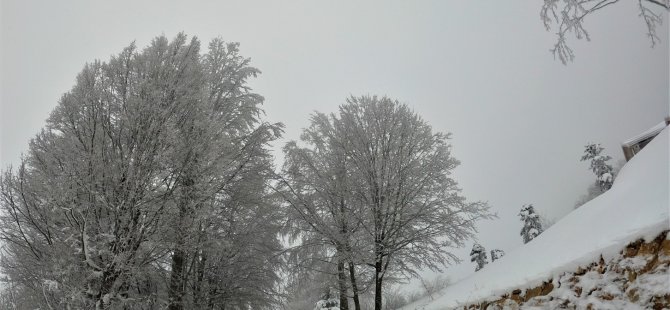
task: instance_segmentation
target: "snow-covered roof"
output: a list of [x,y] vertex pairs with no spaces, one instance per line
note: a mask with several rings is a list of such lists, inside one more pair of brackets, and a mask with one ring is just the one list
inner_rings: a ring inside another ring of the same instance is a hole
[[416,309],[431,310],[448,309],[485,300],[493,300],[513,290],[533,287],[564,272],[576,270],[578,266],[585,265],[597,260],[602,253],[606,260],[613,257],[627,244],[640,238],[652,238],[670,227],[669,214],[670,197],[668,196],[670,163],[669,159],[669,129],[665,129],[622,168],[611,189],[572,212],[527,244],[523,245],[470,276],[440,291],[441,296],[432,300],[422,299],[401,309],[410,310]]
[[664,121],[662,122],[661,122],[644,132],[623,142],[622,145],[627,147],[637,143],[650,137],[652,137],[656,135],[660,132],[667,126],[665,121]]

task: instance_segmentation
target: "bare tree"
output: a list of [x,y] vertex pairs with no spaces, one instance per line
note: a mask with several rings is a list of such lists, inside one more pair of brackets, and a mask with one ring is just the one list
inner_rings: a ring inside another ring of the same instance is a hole
[[[545,27],[548,31],[555,27],[556,29],[557,40],[551,51],[563,64],[574,60],[574,52],[569,46],[567,42],[567,35],[571,33],[578,39],[585,39],[590,42],[590,37],[589,33],[583,26],[586,18],[621,0],[545,0],[541,10],[540,15]],[[647,30],[647,35],[651,42],[651,46],[654,47],[660,39],[657,34],[657,29],[662,23],[662,14],[656,11],[658,9],[670,11],[670,0],[637,0],[639,11],[639,16],[644,20]]]
[[[342,140],[343,136],[326,115],[316,112],[311,119],[311,126],[303,131],[301,138],[307,147],[299,147],[297,141],[289,142],[284,149],[286,161],[278,190],[289,205],[288,212],[293,238],[300,236],[304,245],[314,244],[317,238],[323,241],[315,243],[331,247],[335,252],[340,303],[340,309],[348,309],[347,292],[347,278],[346,269],[348,268],[355,309],[360,309],[356,276],[355,255],[360,249],[354,249],[355,235],[360,227],[353,214],[360,211],[353,198],[347,168],[347,160]],[[322,250],[314,253],[324,253]]]
[[447,133],[433,133],[431,126],[406,106],[387,97],[350,97],[340,108],[339,115],[330,115],[333,126],[340,129],[347,162],[347,171],[355,199],[362,207],[363,212],[354,214],[362,224],[363,239],[366,245],[368,264],[375,270],[375,309],[382,309],[382,291],[384,279],[395,275],[416,275],[415,268],[424,266],[435,270],[459,259],[447,249],[462,246],[475,232],[475,222],[480,219],[490,218],[487,204],[482,202],[467,202],[460,192],[456,181],[448,176],[459,163],[451,156]]
[[[475,221],[490,217],[486,203],[465,201],[455,181],[447,175],[459,163],[449,155],[448,135],[432,132],[431,127],[407,107],[387,98],[369,97],[351,98],[340,109],[339,114],[326,115],[318,113],[312,117],[312,124],[301,137],[309,147],[300,149],[295,142],[286,146],[287,168],[283,182],[294,218],[303,224],[302,229],[310,234],[316,234],[328,241],[340,256],[346,255],[349,262],[360,261],[374,268],[375,309],[381,309],[384,280],[400,276],[415,275],[414,268],[425,266],[437,270],[449,263],[458,259],[448,251],[449,247],[461,246],[475,231]],[[340,287],[343,292],[344,272],[337,262]],[[354,271],[356,266],[350,266],[349,270]],[[350,281],[355,284],[353,274]]]

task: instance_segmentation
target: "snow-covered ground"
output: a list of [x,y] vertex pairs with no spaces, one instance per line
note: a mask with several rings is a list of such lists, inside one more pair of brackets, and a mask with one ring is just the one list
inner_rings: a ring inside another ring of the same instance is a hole
[[670,138],[667,127],[639,153],[626,164],[619,173],[612,189],[572,212],[529,243],[509,252],[505,257],[487,265],[480,271],[446,288],[433,300],[422,299],[404,307],[405,310],[417,309],[428,310],[450,309],[457,306],[485,300],[492,300],[514,289],[534,287],[549,279],[597,260],[601,254],[607,260],[614,257],[626,244],[642,237],[646,239],[652,238],[670,227],[669,217],[670,199],[669,181],[670,169],[669,142]]

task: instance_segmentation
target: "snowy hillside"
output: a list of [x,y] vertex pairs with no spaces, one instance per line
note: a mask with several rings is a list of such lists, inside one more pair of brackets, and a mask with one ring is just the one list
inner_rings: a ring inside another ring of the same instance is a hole
[[429,310],[446,309],[485,300],[494,299],[500,295],[515,289],[533,287],[564,272],[576,270],[580,266],[596,261],[602,253],[605,260],[612,258],[627,244],[639,238],[651,239],[670,227],[669,218],[669,135],[667,127],[644,149],[627,163],[620,172],[612,189],[574,211],[533,240],[467,278],[446,288],[435,301],[421,300],[402,308],[406,310],[416,309]]

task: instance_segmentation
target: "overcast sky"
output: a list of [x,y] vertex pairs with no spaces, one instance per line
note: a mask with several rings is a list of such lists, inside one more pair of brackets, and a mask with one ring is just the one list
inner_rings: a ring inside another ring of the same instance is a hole
[[[369,94],[387,95],[409,105],[439,131],[453,133],[453,153],[462,163],[453,174],[471,200],[488,200],[501,219],[481,224],[479,239],[485,247],[510,250],[520,245],[518,211],[523,203],[533,203],[542,215],[555,220],[569,212],[594,178],[586,164],[579,161],[585,142],[600,142],[617,162],[622,156],[620,142],[656,124],[669,114],[669,91],[668,14],[663,11],[664,23],[658,32],[662,42],[652,49],[634,1],[623,1],[591,16],[586,25],[592,37],[592,42],[569,41],[576,53],[575,62],[565,67],[549,53],[556,37],[544,29],[539,16],[541,1],[206,1],[107,1],[1,1],[0,167],[18,163],[31,137],[38,132],[61,95],[73,86],[76,75],[86,63],[96,59],[106,60],[134,40],[142,48],[160,33],[172,38],[181,30],[206,42],[216,36],[241,43],[241,51],[264,73],[251,83],[255,90],[266,98],[265,107],[268,119],[286,124],[285,139],[296,139],[313,111],[334,112],[347,96]],[[470,262],[452,270],[456,278],[475,268]],[[464,256],[469,248],[457,252]]]

